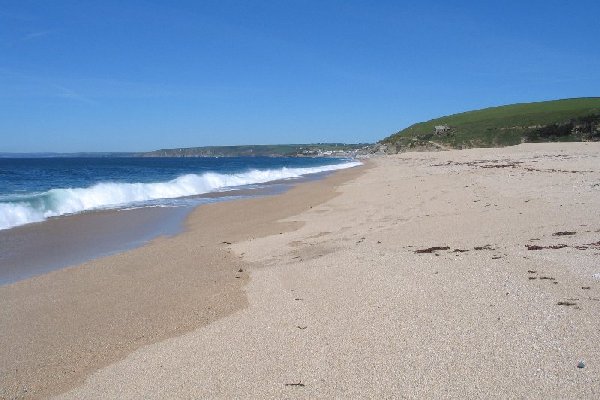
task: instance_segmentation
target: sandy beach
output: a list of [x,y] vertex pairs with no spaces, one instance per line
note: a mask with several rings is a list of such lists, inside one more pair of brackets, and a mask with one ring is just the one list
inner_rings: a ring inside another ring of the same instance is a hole
[[[81,384],[89,373],[123,358],[136,349],[201,327],[247,306],[247,298],[243,290],[248,278],[248,264],[230,251],[228,243],[283,232],[296,228],[298,224],[276,222],[285,217],[299,213],[333,197],[337,185],[359,174],[359,169],[342,171],[326,179],[304,183],[282,195],[211,204],[199,207],[187,220],[185,232],[175,237],[160,238],[143,247],[0,287],[0,317],[2,333],[0,339],[0,398],[45,398]],[[80,216],[82,223],[90,222],[89,216]],[[61,223],[49,221],[51,226]]]
[[600,386],[600,143],[554,143],[487,149],[399,154],[373,158],[365,166],[338,172],[323,180],[301,184],[281,195],[200,206],[188,219],[185,232],[172,238],[162,238],[137,249],[1,287],[0,398],[144,398],[599,398]]

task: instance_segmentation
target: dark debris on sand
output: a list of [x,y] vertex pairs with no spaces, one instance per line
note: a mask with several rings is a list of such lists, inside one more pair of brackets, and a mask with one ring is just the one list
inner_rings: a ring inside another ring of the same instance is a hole
[[524,245],[526,246],[528,250],[534,250],[553,249],[559,249],[567,247],[569,247],[565,244],[560,244],[556,245],[547,246],[529,245]]
[[433,246],[435,247],[430,247],[425,249],[421,249],[415,250],[415,253],[421,254],[426,253],[433,253],[437,251],[448,250],[451,248],[447,246]]
[[285,386],[304,387],[306,385],[300,381],[297,383],[286,383]]

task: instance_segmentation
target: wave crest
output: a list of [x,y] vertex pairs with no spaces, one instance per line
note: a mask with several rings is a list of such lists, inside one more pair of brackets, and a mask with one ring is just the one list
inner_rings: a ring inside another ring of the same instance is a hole
[[285,168],[266,170],[251,170],[243,173],[231,174],[210,173],[184,175],[167,182],[147,183],[113,183],[109,182],[101,183],[85,188],[52,189],[46,192],[0,203],[0,230],[35,222],[40,222],[50,217],[78,213],[90,210],[121,207],[129,204],[146,202],[154,200],[178,198],[199,195],[220,190],[242,186],[296,178],[306,175],[354,167],[361,164],[360,162],[346,162],[346,163],[316,167],[296,168]]

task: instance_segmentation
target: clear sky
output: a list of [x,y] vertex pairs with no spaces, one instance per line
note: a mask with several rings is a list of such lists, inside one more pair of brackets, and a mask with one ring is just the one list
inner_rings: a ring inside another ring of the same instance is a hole
[[415,122],[457,112],[510,103],[600,95],[600,1],[405,1],[169,1],[145,0],[53,1],[0,0],[0,152],[127,151],[211,145],[376,141]]

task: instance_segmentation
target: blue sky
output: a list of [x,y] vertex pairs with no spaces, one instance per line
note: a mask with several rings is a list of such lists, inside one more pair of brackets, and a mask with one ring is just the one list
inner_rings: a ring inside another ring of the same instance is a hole
[[600,95],[600,2],[596,1],[321,1],[156,1],[152,0],[112,1],[55,1],[0,0],[0,152],[130,151],[208,145],[376,141],[415,122],[462,111],[517,102]]

